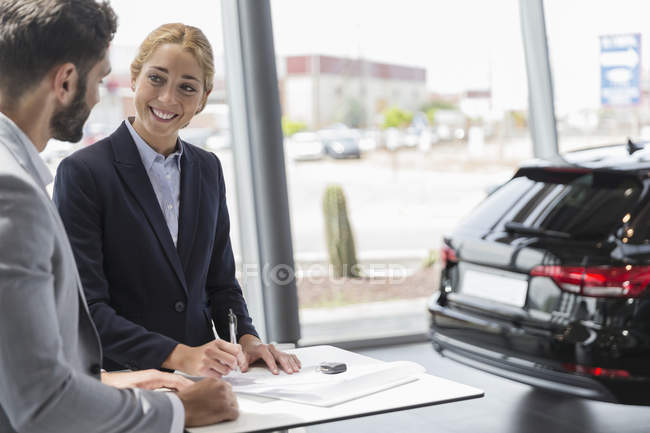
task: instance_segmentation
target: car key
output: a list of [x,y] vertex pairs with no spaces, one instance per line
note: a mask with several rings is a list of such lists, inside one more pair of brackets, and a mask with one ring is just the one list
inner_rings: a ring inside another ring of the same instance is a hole
[[322,362],[319,367],[319,371],[325,374],[336,374],[344,372],[348,369],[345,363],[335,362]]

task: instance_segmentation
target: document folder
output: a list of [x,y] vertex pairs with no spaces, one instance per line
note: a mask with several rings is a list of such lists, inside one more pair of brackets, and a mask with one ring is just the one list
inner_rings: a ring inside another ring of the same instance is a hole
[[[231,373],[223,379],[232,384],[234,392],[274,398],[318,406],[328,407],[416,380],[425,370],[421,365],[409,361],[387,362],[376,361],[361,355],[352,354],[330,346],[318,346],[310,353],[305,354],[303,349],[302,369],[299,373],[274,375],[264,367],[255,367],[244,373]],[[346,362],[348,371],[334,375],[323,374],[318,369],[319,364],[324,361]]]

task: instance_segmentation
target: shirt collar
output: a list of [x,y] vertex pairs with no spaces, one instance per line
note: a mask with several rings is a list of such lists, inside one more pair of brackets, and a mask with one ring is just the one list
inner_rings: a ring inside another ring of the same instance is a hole
[[17,146],[25,151],[22,156],[26,153],[28,161],[20,161],[24,164],[27,163],[31,165],[37,175],[37,179],[41,182],[44,188],[53,181],[53,177],[49,169],[40,156],[34,144],[24,132],[8,117],[4,113],[0,112],[0,128],[13,135],[13,137],[11,137]]
[[[136,145],[144,166],[147,171],[149,171],[154,162],[157,157],[161,157],[165,160],[164,156],[157,152],[150,146],[145,141],[137,132],[133,127],[131,123],[134,118],[130,117],[124,121]],[[175,151],[169,155],[166,159],[175,158],[179,171],[181,167],[180,163],[183,152],[183,147],[181,139],[177,139],[177,146]]]

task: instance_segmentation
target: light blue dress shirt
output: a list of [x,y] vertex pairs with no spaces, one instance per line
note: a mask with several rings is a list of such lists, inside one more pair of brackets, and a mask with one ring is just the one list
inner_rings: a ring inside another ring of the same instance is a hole
[[[16,139],[26,150],[29,158],[29,162],[36,170],[43,188],[52,182],[53,178],[49,169],[45,164],[37,151],[35,146],[23,131],[10,119],[0,112],[0,128],[6,131],[13,133]],[[184,406],[178,396],[172,393],[166,393],[171,402],[173,414],[172,423],[170,427],[170,433],[179,433],[183,431],[185,412]],[[139,390],[134,390],[134,392],[139,392]],[[178,168],[180,172],[180,164]]]
[[180,187],[181,159],[183,151],[182,142],[177,139],[177,150],[165,158],[164,156],[158,153],[151,147],[140,137],[131,124],[131,117],[125,123],[135,143],[147,174],[150,180],[173,241],[177,246],[179,212],[180,200]]
[[8,117],[4,113],[0,112],[0,128],[2,131],[13,135],[16,141],[24,147],[28,155],[29,159],[28,161],[21,161],[22,163],[29,164],[34,168],[43,189],[53,181],[52,175],[49,169],[40,157],[39,153],[29,137]]

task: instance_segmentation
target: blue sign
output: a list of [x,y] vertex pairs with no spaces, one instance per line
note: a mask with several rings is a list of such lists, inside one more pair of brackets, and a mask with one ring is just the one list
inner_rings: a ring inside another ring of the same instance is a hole
[[601,80],[601,104],[609,106],[626,106],[639,104],[641,95],[641,33],[606,35],[600,36],[600,58]]

